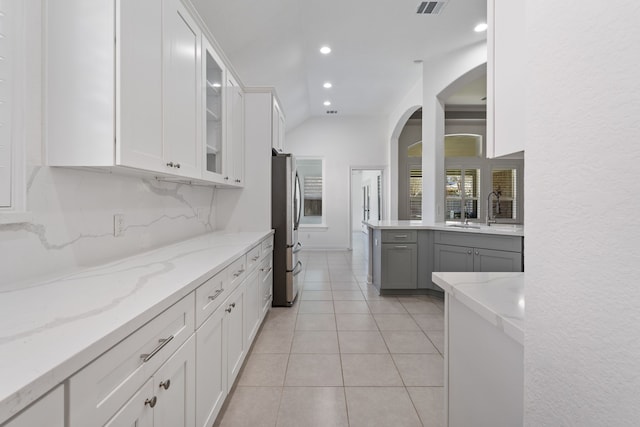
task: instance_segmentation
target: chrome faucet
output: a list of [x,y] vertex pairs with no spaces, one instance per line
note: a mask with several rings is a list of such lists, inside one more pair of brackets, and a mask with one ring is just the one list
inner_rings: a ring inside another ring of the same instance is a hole
[[492,195],[496,197],[497,207],[495,212],[500,213],[500,204],[499,206],[501,192],[499,191],[494,191],[490,193],[489,194],[487,198],[487,212],[486,225],[489,226],[493,223],[497,223],[497,222],[494,217],[492,220],[492,215],[493,207],[491,203],[491,197]]

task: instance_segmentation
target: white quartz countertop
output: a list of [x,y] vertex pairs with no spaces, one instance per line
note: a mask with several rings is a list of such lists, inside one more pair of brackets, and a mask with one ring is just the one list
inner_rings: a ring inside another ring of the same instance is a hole
[[4,286],[0,288],[0,424],[9,418],[186,295],[270,234],[271,230],[262,232],[227,233],[217,231],[104,265],[66,274],[55,279],[26,284]]
[[495,234],[517,236],[524,237],[524,226],[513,224],[492,224],[489,226],[483,223],[471,223],[466,227],[460,221],[450,222],[433,222],[409,220],[370,220],[363,223],[374,229],[402,229],[435,230],[483,234]]
[[524,273],[475,273],[467,272],[461,273],[443,272],[441,273],[433,273],[433,282],[442,288],[450,298],[455,298],[518,342],[524,345],[524,324],[525,308],[524,285]]

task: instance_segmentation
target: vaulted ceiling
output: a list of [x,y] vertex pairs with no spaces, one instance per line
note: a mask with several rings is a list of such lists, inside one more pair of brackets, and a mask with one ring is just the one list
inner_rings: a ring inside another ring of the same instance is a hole
[[[486,20],[486,0],[446,0],[438,15],[416,14],[420,0],[191,0],[232,63],[244,84],[250,86],[275,86],[287,117],[287,128],[291,129],[311,116],[325,116],[327,110],[337,110],[339,115],[376,115],[389,113],[422,75],[422,64],[414,62],[431,60],[449,52],[485,39],[487,34],[474,32],[475,25]],[[333,51],[327,55],[321,54],[318,48],[327,44]],[[323,83],[329,81],[334,87],[323,89]],[[333,103],[329,107],[322,105],[327,99]]]

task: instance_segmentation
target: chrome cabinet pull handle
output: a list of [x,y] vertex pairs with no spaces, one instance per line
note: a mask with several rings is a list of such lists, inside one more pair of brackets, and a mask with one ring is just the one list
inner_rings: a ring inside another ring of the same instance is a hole
[[271,271],[272,269],[272,267],[270,267],[266,269],[264,268],[260,269],[261,272],[267,272],[267,273]]
[[255,260],[259,259],[260,256],[258,255],[252,258],[252,261],[257,261]]
[[395,235],[395,238],[406,238],[409,236],[405,234],[403,235]]
[[404,246],[396,246],[393,248],[398,249],[406,249],[409,247],[402,245]]
[[211,301],[215,300],[224,290],[224,288],[222,288],[218,290],[214,293],[215,294],[210,296],[207,298]]
[[146,354],[142,354],[141,353],[140,358],[142,358],[144,363],[148,361],[160,351],[165,346],[175,337],[172,334],[171,336],[165,339],[160,339],[159,341],[159,345],[150,353]]
[[246,269],[242,269],[237,272],[233,274],[235,275],[232,276],[236,277],[240,276],[245,270]]
[[144,403],[145,405],[149,405],[152,409],[156,404],[157,402],[157,398],[155,395],[153,398],[149,399],[147,398]]
[[170,379],[167,379],[167,380],[160,383],[159,386],[161,388],[165,388],[163,389],[168,390],[171,384]]

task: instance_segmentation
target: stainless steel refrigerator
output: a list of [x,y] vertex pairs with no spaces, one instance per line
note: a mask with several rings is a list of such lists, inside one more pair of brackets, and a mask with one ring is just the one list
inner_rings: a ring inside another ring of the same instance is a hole
[[274,240],[273,263],[273,306],[292,306],[298,293],[298,275],[302,272],[303,264],[298,258],[298,254],[302,247],[298,240],[298,229],[301,213],[301,190],[293,156],[287,153],[279,153],[274,150],[272,154],[272,227],[275,231]]

